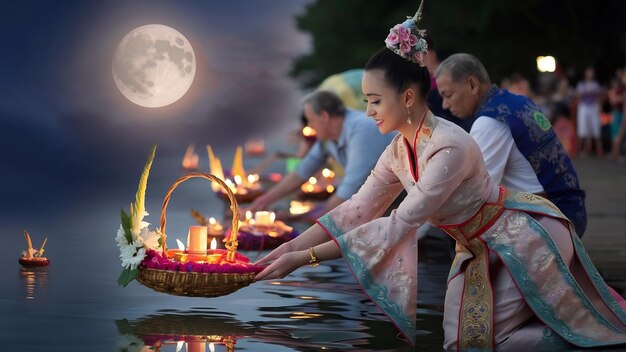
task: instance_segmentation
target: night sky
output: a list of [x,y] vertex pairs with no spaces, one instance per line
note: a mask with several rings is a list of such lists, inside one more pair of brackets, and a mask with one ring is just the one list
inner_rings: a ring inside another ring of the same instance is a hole
[[[201,166],[206,164],[205,143],[224,150],[232,150],[250,137],[283,138],[285,131],[298,127],[299,103],[303,93],[288,75],[294,59],[310,50],[310,37],[296,29],[295,16],[306,10],[307,0],[285,0],[189,1],[3,1],[0,5],[0,132],[0,222],[15,224],[38,217],[52,217],[66,206],[91,206],[100,196],[124,188],[130,202],[140,172],[151,145],[159,144],[158,158],[181,158],[187,145],[194,142],[201,158]],[[181,32],[193,46],[197,63],[195,80],[187,94],[174,104],[160,108],[146,108],[133,104],[120,93],[114,82],[111,70],[112,58],[118,42],[132,29],[147,24],[164,24]]]

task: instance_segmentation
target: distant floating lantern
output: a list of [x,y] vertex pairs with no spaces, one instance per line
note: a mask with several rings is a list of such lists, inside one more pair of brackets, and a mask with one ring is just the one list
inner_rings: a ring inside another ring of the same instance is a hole
[[[214,156],[211,146],[207,145],[208,154],[209,156],[210,172],[224,182],[229,189],[235,196],[238,203],[246,203],[251,202],[263,193],[260,182],[260,176],[256,174],[246,174],[243,164],[242,148],[238,147],[233,161],[233,165],[231,171],[232,179],[225,178],[220,160]],[[213,191],[218,193],[219,197],[224,200],[228,199],[224,188],[221,188],[219,184],[213,181],[212,186]]]
[[[244,218],[240,223],[238,231],[238,245],[241,250],[255,250],[272,249],[277,247],[281,244],[295,238],[299,233],[290,226],[279,220],[276,220],[276,216],[274,212],[266,211],[258,211],[254,213],[247,211]],[[225,241],[229,241],[232,229],[226,234]]]
[[335,174],[332,170],[326,168],[322,170],[322,176],[319,180],[315,177],[310,177],[307,182],[303,183],[300,188],[300,194],[297,196],[301,199],[318,200],[324,200],[331,196],[334,192],[335,188],[332,184]]
[[194,145],[189,145],[187,149],[183,158],[182,165],[182,169],[185,171],[195,171],[198,169],[199,157],[194,151]]
[[255,156],[262,155],[265,153],[265,144],[263,139],[259,138],[255,138],[247,141],[244,146],[245,152],[246,154]]
[[24,229],[24,234],[26,239],[27,245],[27,250],[23,252],[21,257],[18,260],[21,265],[25,267],[41,267],[49,265],[49,260],[45,257],[43,257],[44,249],[45,245],[47,241],[47,236],[44,240],[42,245],[39,250],[34,249],[32,245],[32,241],[30,236],[28,232]]

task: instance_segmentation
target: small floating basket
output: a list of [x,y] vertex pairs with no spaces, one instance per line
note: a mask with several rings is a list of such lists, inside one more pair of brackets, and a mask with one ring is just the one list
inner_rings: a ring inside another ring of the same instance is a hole
[[248,259],[236,252],[238,244],[237,235],[239,223],[238,214],[238,204],[234,195],[227,185],[220,179],[213,175],[205,173],[190,173],[178,179],[169,189],[162,204],[162,211],[160,221],[160,232],[162,243],[162,255],[167,256],[166,239],[166,211],[172,192],[183,182],[192,178],[201,178],[218,183],[227,192],[233,217],[232,224],[235,236],[225,243],[227,251],[226,256],[226,264],[214,272],[204,272],[154,269],[141,264],[138,269],[137,278],[138,282],[156,291],[174,295],[198,297],[216,297],[232,293],[252,283],[257,272],[260,271],[260,267],[245,263],[241,265],[236,264],[237,259]]
[[[243,193],[238,193],[234,194],[234,198],[236,199],[238,203],[250,203],[252,202],[258,197],[264,193],[264,191],[260,190],[254,190],[250,189],[252,190],[248,190],[248,193],[242,194]],[[227,194],[221,191],[217,191],[219,192],[216,192],[219,198],[225,201],[231,200],[230,199],[230,195]]]
[[27,267],[41,267],[48,266],[50,262],[47,258],[43,257],[34,257],[30,258],[23,256],[18,259],[19,262],[22,266]]

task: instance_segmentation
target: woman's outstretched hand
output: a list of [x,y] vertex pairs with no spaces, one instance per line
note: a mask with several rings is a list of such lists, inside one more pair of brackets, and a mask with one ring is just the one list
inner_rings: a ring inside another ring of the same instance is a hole
[[277,259],[282,255],[294,251],[291,244],[291,240],[282,244],[263,257],[255,261],[253,265],[258,265],[265,266],[269,264],[273,261]]
[[274,252],[278,251],[279,247],[254,264],[267,263],[272,260],[274,261],[254,277],[254,281],[281,279],[300,267],[307,264],[309,261],[309,255],[307,251],[298,251],[281,254],[275,259]]

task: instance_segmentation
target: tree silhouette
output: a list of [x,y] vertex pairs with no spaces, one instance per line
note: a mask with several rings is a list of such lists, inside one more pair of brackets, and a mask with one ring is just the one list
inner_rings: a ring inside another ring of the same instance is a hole
[[[495,82],[514,72],[519,72],[532,79],[536,74],[536,57],[540,55],[551,55],[556,57],[560,66],[579,77],[586,66],[591,65],[596,66],[599,78],[605,80],[611,76],[616,68],[625,66],[624,54],[626,50],[626,1],[616,0],[598,0],[593,2],[578,0],[528,0],[524,1],[502,0],[480,0],[470,1],[448,0],[426,0],[421,27],[428,29],[435,39],[439,56],[460,52],[469,52],[480,58]],[[420,1],[397,0],[393,1],[317,0],[309,5],[306,13],[297,19],[300,29],[311,33],[313,38],[313,52],[295,61],[292,72],[306,87],[313,87],[329,75],[364,65],[371,54],[381,47],[390,28],[415,12]]]

